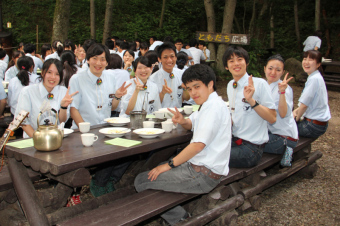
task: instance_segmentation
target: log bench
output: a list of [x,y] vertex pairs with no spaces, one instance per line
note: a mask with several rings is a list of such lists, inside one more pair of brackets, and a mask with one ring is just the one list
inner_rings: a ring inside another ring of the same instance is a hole
[[[61,226],[68,225],[78,226],[89,225],[135,225],[159,214],[175,206],[202,195],[176,193],[153,190],[147,190],[139,193],[135,193],[131,195],[117,200],[93,210],[86,212],[75,217],[60,223],[56,224]],[[263,172],[263,170],[276,164],[281,160],[282,156],[278,155],[264,153],[258,165],[252,168],[231,168],[228,176],[224,177],[219,185],[213,190],[215,191],[226,185],[227,185],[242,179],[246,179],[248,176]],[[234,192],[232,186],[228,192],[234,194],[233,203],[228,199],[224,205],[230,208],[236,208],[245,202],[246,195],[237,187]],[[294,148],[294,155],[298,157],[299,151],[301,157],[306,156],[310,150],[310,146],[314,139],[304,138],[300,138],[299,142],[296,148]],[[300,170],[307,165],[307,159],[298,164]],[[284,172],[280,179],[292,174],[291,172]],[[187,225],[197,225],[197,219],[192,223]],[[291,171],[295,174],[296,170],[292,167]],[[317,153],[317,158],[321,158],[320,153]],[[312,161],[316,160],[315,154]],[[264,189],[262,184],[260,188]],[[228,198],[229,194],[225,197]]]
[[[13,188],[12,180],[9,173],[8,168],[7,166],[3,166],[3,167],[0,173],[0,192]],[[28,168],[27,169],[28,174],[32,181],[35,181],[40,179],[40,173],[38,173]]]

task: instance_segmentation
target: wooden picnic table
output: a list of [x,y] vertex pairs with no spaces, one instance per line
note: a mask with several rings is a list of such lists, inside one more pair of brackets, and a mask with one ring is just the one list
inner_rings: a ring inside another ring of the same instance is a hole
[[6,146],[6,152],[9,159],[9,171],[20,203],[25,213],[27,219],[31,225],[47,225],[48,221],[44,212],[43,208],[39,202],[33,185],[26,171],[26,166],[30,167],[35,171],[39,172],[70,187],[79,187],[90,183],[90,174],[87,168],[114,160],[172,146],[179,145],[190,141],[192,137],[192,132],[184,129],[180,125],[170,133],[165,133],[156,138],[150,139],[144,139],[133,133],[127,134],[124,138],[141,141],[141,144],[127,148],[105,144],[104,141],[109,140],[104,134],[99,133],[99,129],[110,126],[106,124],[91,127],[90,133],[98,134],[98,140],[90,147],[83,147],[81,140],[81,133],[76,131],[63,139],[63,143],[61,148],[55,151],[49,152],[42,152],[38,151],[33,147],[22,149]]

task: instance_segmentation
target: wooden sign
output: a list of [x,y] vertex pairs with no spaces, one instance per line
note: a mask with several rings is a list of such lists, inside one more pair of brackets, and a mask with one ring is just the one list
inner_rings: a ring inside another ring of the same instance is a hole
[[250,39],[249,35],[243,34],[223,34],[219,33],[201,32],[196,32],[196,38],[199,40],[206,42],[223,43],[234,44],[245,45],[249,45],[250,43]]

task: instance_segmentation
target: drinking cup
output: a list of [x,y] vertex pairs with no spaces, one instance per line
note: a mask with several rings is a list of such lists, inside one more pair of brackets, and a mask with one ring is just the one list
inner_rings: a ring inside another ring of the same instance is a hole
[[154,128],[155,122],[153,121],[144,121],[143,124],[143,128]]
[[193,110],[193,106],[189,106],[187,105],[185,106],[184,107],[184,111],[186,115],[190,115],[191,114]]
[[162,125],[162,129],[166,130],[164,131],[167,132],[171,132],[173,128],[173,122],[165,121],[161,123]]
[[162,119],[166,116],[164,116],[164,112],[160,111],[155,111],[154,113],[156,118],[161,119]]
[[89,132],[90,128],[90,122],[83,122],[79,123],[79,128],[80,132],[85,133]]
[[87,147],[92,146],[94,142],[98,140],[98,136],[92,133],[83,133],[85,134],[81,134],[81,136],[82,144]]

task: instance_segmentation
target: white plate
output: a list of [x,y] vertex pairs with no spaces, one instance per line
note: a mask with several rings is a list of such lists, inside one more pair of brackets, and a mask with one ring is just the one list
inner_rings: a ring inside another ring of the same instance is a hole
[[165,130],[156,128],[140,128],[142,129],[137,129],[133,131],[135,133],[139,135],[140,137],[145,138],[154,138],[165,132]]
[[70,134],[74,132],[74,131],[75,130],[71,129],[64,128],[64,137],[66,137]]
[[114,117],[110,118],[103,119],[105,120],[103,121],[107,122],[112,126],[123,126],[129,123],[130,123],[130,118]]
[[103,128],[99,130],[99,132],[107,136],[108,137],[112,138],[121,137],[130,132],[131,132],[131,129],[120,127],[113,128],[111,127],[109,128]]
[[[166,108],[162,108],[157,111],[160,111],[165,112],[165,116],[168,120],[169,119],[173,117],[173,114]],[[180,113],[184,112],[183,111],[183,109],[181,108],[177,108]],[[175,108],[170,108],[171,110],[176,111]]]

